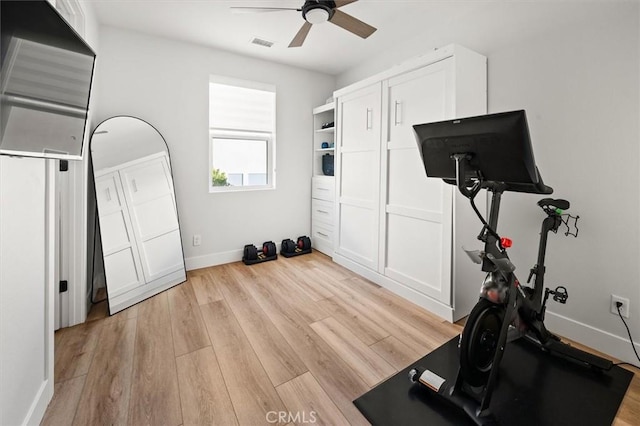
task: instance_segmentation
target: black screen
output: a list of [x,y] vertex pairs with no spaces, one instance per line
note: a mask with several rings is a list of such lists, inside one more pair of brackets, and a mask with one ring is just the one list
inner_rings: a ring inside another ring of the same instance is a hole
[[0,154],[19,155],[52,158],[81,159],[95,57],[94,52],[47,1],[4,1],[0,2],[1,12],[1,50],[0,54],[2,75],[0,83]]
[[535,164],[525,112],[522,110],[474,117],[423,124],[413,126],[416,134],[426,173],[430,177],[435,177],[456,181],[456,164],[451,155],[455,154],[470,154],[470,170],[476,177],[481,176],[486,181],[527,184],[537,184],[540,180]]

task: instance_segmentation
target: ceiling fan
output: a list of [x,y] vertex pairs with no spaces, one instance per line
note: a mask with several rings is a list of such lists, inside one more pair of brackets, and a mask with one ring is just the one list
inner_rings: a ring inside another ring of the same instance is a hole
[[301,12],[305,22],[291,42],[288,47],[297,47],[302,46],[313,24],[318,24],[328,21],[362,38],[367,38],[376,31],[376,28],[369,25],[348,14],[337,9],[348,4],[353,3],[358,0],[306,0],[302,8],[252,7],[230,7],[236,12],[262,12],[295,11]]

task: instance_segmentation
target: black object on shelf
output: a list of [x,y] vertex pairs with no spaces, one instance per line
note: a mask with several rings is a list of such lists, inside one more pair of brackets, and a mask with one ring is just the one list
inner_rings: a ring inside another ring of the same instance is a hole
[[326,122],[321,125],[321,129],[324,129],[333,128],[335,124],[333,123],[335,122]]
[[327,153],[322,156],[322,170],[324,175],[330,176],[334,176],[334,155],[332,154]]

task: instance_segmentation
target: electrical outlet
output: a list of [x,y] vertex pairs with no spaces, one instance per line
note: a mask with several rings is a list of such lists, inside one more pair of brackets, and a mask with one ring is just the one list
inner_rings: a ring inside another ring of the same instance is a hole
[[201,235],[197,234],[196,234],[194,235],[193,236],[193,246],[200,246],[201,244]]
[[628,298],[625,298],[611,294],[611,300],[610,309],[612,314],[618,315],[618,309],[615,302],[620,302],[623,304],[620,308],[620,312],[623,317],[629,318],[630,302]]

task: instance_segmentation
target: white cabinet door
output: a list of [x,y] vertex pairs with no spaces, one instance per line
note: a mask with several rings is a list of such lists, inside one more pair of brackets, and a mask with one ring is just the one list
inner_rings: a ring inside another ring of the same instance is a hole
[[109,284],[109,296],[113,297],[124,293],[145,283],[145,278],[142,269],[133,229],[120,180],[119,173],[115,171],[100,177],[96,179],[96,196],[99,208],[99,217],[106,279]]
[[452,187],[439,180],[427,178],[421,160],[412,125],[452,118],[454,109],[453,86],[453,58],[449,58],[419,70],[388,80],[388,140],[383,161],[386,172],[386,201],[385,212],[386,242],[385,275],[414,289],[447,304],[451,304]]
[[142,266],[148,283],[177,270],[183,268],[183,255],[181,247],[174,192],[170,170],[165,157],[160,157],[146,162],[125,168],[120,171],[134,229],[136,233]]
[[381,85],[377,84],[340,98],[338,108],[338,145],[338,176],[339,188],[337,212],[339,226],[336,246],[338,253],[364,266],[376,270],[378,266],[380,170],[381,101]]

